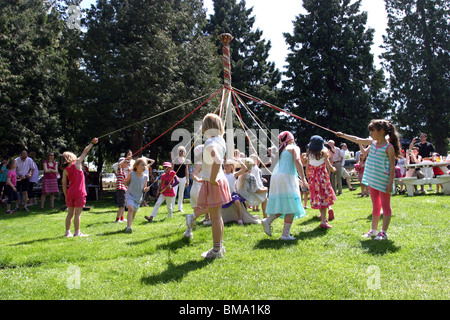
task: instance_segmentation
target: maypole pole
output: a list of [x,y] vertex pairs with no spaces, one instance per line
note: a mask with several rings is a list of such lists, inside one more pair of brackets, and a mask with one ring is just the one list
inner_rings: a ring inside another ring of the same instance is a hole
[[224,85],[223,94],[227,96],[226,100],[225,105],[228,109],[226,122],[225,126],[226,132],[227,159],[232,159],[234,154],[234,137],[232,117],[233,113],[232,111],[231,96],[231,63],[230,50],[229,43],[233,40],[233,36],[228,33],[224,33],[219,35],[219,39],[223,44],[223,63],[224,81]]

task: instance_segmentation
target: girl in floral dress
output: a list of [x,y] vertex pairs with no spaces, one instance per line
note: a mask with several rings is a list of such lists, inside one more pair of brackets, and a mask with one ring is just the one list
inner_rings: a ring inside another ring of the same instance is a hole
[[327,167],[331,172],[335,172],[336,168],[331,165],[328,154],[327,148],[324,148],[324,142],[322,137],[316,135],[311,137],[308,147],[308,159],[306,171],[307,171],[310,190],[310,198],[311,208],[319,210],[321,219],[320,228],[331,228],[326,219],[326,213],[329,208],[337,199],[331,184],[329,175],[327,171]]

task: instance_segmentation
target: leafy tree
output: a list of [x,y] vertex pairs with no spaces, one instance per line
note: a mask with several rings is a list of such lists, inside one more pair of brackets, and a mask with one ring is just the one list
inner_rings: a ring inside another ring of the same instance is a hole
[[[130,148],[134,153],[169,128],[184,115],[191,111],[194,106],[190,104],[148,122],[142,120],[190,100],[211,92],[213,88],[218,88],[218,82],[215,78],[214,71],[218,72],[221,60],[216,56],[210,40],[205,37],[201,30],[207,20],[200,0],[143,1],[139,0],[98,0],[96,5],[87,11],[86,24],[87,31],[83,38],[84,62],[83,66],[89,79],[89,102],[85,111],[92,112],[94,121],[90,122],[90,126],[98,129],[101,122],[102,134],[134,124],[128,129],[115,134],[108,139],[102,139],[108,151],[107,157],[115,160],[120,152]],[[151,146],[152,158],[156,158],[158,153],[164,161],[174,143],[170,141],[169,133]],[[183,125],[190,129],[194,119],[189,117]]]
[[385,0],[388,16],[388,25],[387,34],[384,38],[386,52],[381,56],[386,60],[384,65],[390,74],[390,90],[395,104],[392,112],[394,118],[400,125],[405,135],[416,136],[421,132],[428,132],[429,140],[434,142],[436,151],[445,155],[450,129],[450,79],[448,69],[450,64],[449,57],[450,42],[448,38],[449,32],[449,13],[450,5],[448,1],[440,0]]
[[[286,81],[283,81],[283,95],[286,108],[295,114],[328,128],[361,136],[367,136],[367,125],[371,118],[385,117],[388,104],[387,95],[381,91],[385,88],[383,70],[376,70],[371,52],[374,29],[366,28],[367,12],[359,12],[361,1],[339,0],[304,0],[303,5],[307,12],[295,17],[293,34],[285,33],[284,35],[290,50],[287,59]],[[303,121],[291,120],[292,128],[302,145],[306,145],[311,135],[316,134],[336,140],[335,136]]]

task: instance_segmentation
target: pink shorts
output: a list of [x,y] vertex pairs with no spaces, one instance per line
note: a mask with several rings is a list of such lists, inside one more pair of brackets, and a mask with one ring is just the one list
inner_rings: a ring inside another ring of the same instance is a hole
[[67,207],[84,207],[86,202],[86,197],[82,196],[84,197],[73,197],[75,198],[67,197],[66,199],[66,203]]

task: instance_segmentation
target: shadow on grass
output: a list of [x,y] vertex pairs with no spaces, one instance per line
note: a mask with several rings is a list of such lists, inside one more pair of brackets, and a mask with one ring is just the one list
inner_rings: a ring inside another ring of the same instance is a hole
[[368,239],[364,240],[360,240],[361,246],[364,250],[365,248],[366,253],[373,255],[383,255],[387,253],[391,253],[399,251],[401,247],[395,245],[393,241],[389,240],[381,240]]
[[17,246],[21,245],[34,244],[36,243],[50,241],[59,239],[63,239],[67,238],[63,235],[59,236],[51,238],[45,238],[32,240],[20,242],[18,243],[10,244],[7,246]]
[[322,228],[318,227],[312,230],[304,232],[299,232],[298,234],[292,235],[297,239],[293,240],[282,240],[273,237],[269,239],[265,239],[258,241],[254,248],[257,249],[280,249],[289,246],[296,245],[300,241],[313,238],[325,236],[329,230]]
[[141,282],[147,285],[155,285],[161,283],[166,283],[174,281],[180,282],[189,272],[195,271],[204,267],[208,265],[213,260],[204,259],[197,261],[189,261],[179,265],[175,265],[170,259],[167,264],[167,269],[159,274],[150,276],[146,276],[142,277]]

